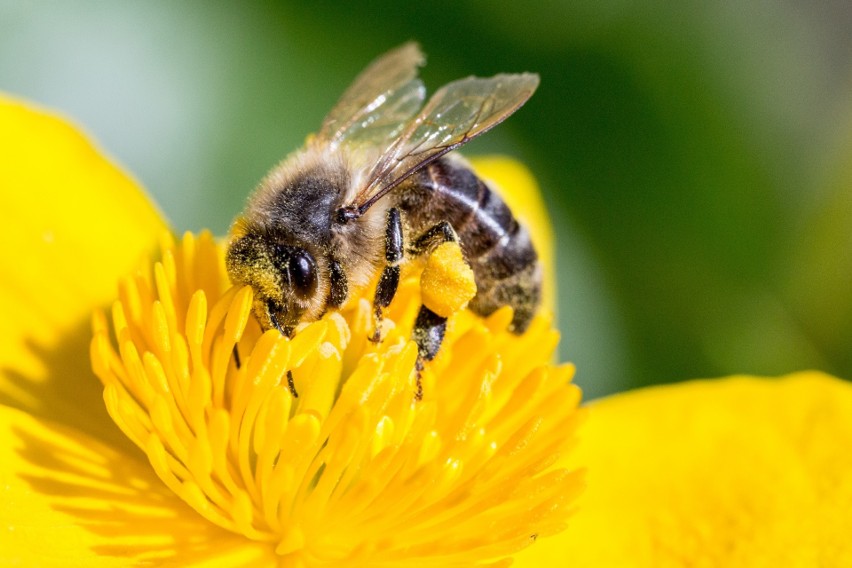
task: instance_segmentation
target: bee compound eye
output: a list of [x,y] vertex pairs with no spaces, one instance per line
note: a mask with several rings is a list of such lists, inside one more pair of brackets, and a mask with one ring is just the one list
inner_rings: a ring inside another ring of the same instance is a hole
[[300,250],[291,255],[288,265],[290,276],[290,281],[294,292],[303,299],[305,299],[313,295],[317,288],[317,269],[316,264],[313,258],[307,251]]

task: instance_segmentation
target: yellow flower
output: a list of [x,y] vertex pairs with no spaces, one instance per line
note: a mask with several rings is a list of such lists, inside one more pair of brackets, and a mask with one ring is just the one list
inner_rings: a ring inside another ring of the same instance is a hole
[[[6,252],[7,371],[1,388],[7,404],[0,412],[4,441],[0,455],[11,470],[5,475],[7,503],[0,561],[62,565],[123,565],[127,563],[313,566],[481,565],[505,559],[539,538],[561,531],[581,485],[578,472],[554,465],[572,443],[580,391],[570,383],[573,367],[550,364],[558,337],[545,316],[538,317],[521,338],[506,331],[512,313],[505,308],[484,319],[464,310],[453,314],[440,354],[422,372],[424,396],[416,401],[415,345],[408,339],[420,303],[418,273],[411,271],[387,313],[382,343],[371,343],[371,306],[363,299],[298,329],[291,340],[273,330],[263,333],[251,314],[252,289],[229,286],[220,247],[208,233],[174,240],[131,182],[96,153],[77,132],[60,121],[6,99],[0,106],[5,141],[3,171],[7,210],[18,212]],[[483,176],[523,175],[511,162],[484,162]],[[102,397],[84,358],[104,384]],[[87,347],[85,321],[92,320],[93,338]],[[541,205],[524,209],[544,215]]]
[[[223,276],[216,242],[207,234],[172,241],[159,214],[129,180],[64,122],[9,99],[0,99],[0,212],[5,218],[0,311],[0,566],[111,566],[466,565],[514,556],[515,566],[852,566],[852,451],[852,385],[815,372],[777,380],[740,377],[647,389],[593,402],[572,451],[578,393],[567,381],[571,371],[547,363],[556,338],[543,319],[521,340],[505,333],[505,312],[483,321],[465,312],[455,315],[448,343],[425,376],[425,400],[412,404],[412,348],[406,341],[419,288],[411,279],[389,313],[390,328],[382,345],[367,344],[364,303],[304,327],[291,341],[261,332],[247,315],[250,290],[230,289]],[[481,175],[532,187],[519,167],[500,160],[477,163]],[[546,228],[541,203],[512,203],[516,211],[533,211],[529,225]],[[585,470],[587,490],[579,496],[575,471]],[[546,259],[553,257],[548,238],[537,243]],[[238,343],[242,365],[234,365],[231,343]],[[285,369],[293,369],[295,398],[287,383]],[[533,192],[507,196],[534,201]]]
[[522,557],[524,566],[620,567],[716,567],[736,568],[821,566],[838,568],[852,566],[852,395],[852,384],[817,372],[802,372],[775,380],[743,376],[645,389],[592,403],[578,449],[570,454],[567,465],[579,463],[588,468],[587,487],[577,504],[579,511],[564,535],[530,548]]

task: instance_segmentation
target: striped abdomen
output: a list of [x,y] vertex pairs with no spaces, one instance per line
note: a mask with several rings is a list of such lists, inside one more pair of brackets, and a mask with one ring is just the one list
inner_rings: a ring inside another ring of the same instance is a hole
[[395,192],[398,200],[397,206],[405,213],[409,238],[415,238],[442,220],[449,222],[458,234],[464,254],[473,269],[477,286],[477,294],[470,304],[472,310],[481,315],[488,315],[504,305],[512,306],[514,313],[511,330],[517,333],[523,332],[528,326],[540,303],[542,275],[537,255],[526,228],[519,224],[501,197],[476,176],[463,162],[449,158],[442,158],[417,173]]

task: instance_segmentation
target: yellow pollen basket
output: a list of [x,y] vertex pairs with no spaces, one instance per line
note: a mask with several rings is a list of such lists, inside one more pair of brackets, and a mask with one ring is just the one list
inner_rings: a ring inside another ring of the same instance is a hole
[[[422,299],[419,274],[404,279],[388,311],[383,342],[371,343],[372,307],[366,297],[347,304],[347,309],[299,326],[291,339],[260,328],[252,313],[252,289],[228,284],[220,247],[209,233],[185,235],[180,242],[163,237],[161,260],[122,281],[110,317],[98,312],[93,319],[92,365],[104,385],[105,404],[116,425],[145,453],[160,479],[203,517],[221,527],[268,545],[280,555],[282,566],[393,566],[416,565],[465,566],[509,562],[509,556],[536,540],[562,530],[581,485],[579,473],[554,466],[574,441],[581,392],[570,382],[574,368],[549,364],[559,337],[546,316],[538,316],[523,336],[506,331],[513,315],[508,307],[484,319],[462,308],[474,293],[449,249],[427,262],[422,287],[431,309],[450,318],[446,337],[438,356],[423,371],[424,400],[415,402],[417,349],[409,335]],[[447,279],[447,266],[461,277]],[[288,373],[293,377],[295,393],[288,384]]]
[[420,288],[423,304],[438,315],[442,317],[448,317],[466,307],[469,302],[475,295],[477,290],[473,271],[464,259],[461,249],[456,242],[448,242],[440,245],[428,257],[421,276]]

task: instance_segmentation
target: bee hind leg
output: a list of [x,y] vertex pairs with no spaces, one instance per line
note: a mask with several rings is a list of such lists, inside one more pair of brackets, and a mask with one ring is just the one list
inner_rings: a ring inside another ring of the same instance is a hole
[[407,251],[413,256],[420,256],[430,252],[439,245],[448,242],[458,242],[457,234],[448,221],[441,221],[427,230],[413,242]]
[[408,252],[415,255],[429,255],[421,279],[422,303],[411,335],[418,348],[418,355],[416,365],[416,383],[415,400],[421,400],[423,396],[422,373],[426,363],[434,359],[440,350],[446,332],[448,317],[465,306],[476,293],[474,275],[461,250],[456,232],[448,222],[444,221],[431,227],[415,240]]
[[421,400],[423,395],[422,379],[421,374],[426,362],[431,361],[437,354],[443,341],[447,325],[447,318],[437,314],[422,304],[412,331],[412,338],[418,347],[418,355],[416,363],[416,383],[415,400]]

